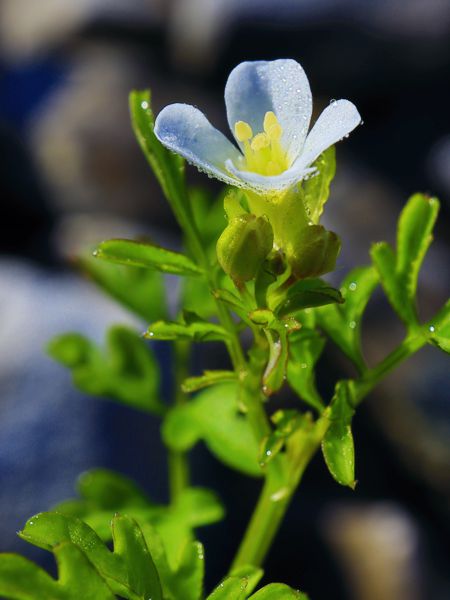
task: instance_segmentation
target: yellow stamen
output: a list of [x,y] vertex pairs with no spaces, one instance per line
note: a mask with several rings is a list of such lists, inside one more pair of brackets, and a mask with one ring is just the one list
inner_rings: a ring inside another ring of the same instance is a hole
[[265,115],[263,125],[265,133],[269,137],[271,141],[275,141],[280,139],[282,134],[282,128],[276,116],[272,111],[268,111]]
[[253,132],[251,126],[247,123],[243,121],[236,122],[234,127],[236,139],[241,142],[249,141],[253,136]]
[[251,147],[254,152],[258,152],[263,149],[269,146],[270,145],[270,141],[268,137],[265,133],[258,133],[253,139],[251,143]]

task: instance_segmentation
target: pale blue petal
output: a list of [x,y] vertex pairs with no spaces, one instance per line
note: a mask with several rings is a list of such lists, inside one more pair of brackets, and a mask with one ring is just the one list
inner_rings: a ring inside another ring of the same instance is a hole
[[291,59],[280,59],[272,61],[243,62],[232,71],[228,79],[225,89],[225,101],[229,126],[234,136],[234,126],[237,121],[244,121],[250,124],[254,134],[263,131],[263,121],[266,111],[273,111],[277,117],[283,129],[282,144],[286,150],[292,162],[296,159],[300,152],[307,134],[311,117],[312,101],[309,83],[302,67],[295,61]]
[[300,156],[296,162],[298,167],[302,169],[311,165],[322,152],[335,143],[341,140],[360,124],[361,117],[354,104],[347,100],[338,100],[331,103],[321,114],[307,137],[302,151]]
[[229,160],[225,163],[227,168],[230,173],[240,180],[240,187],[251,189],[258,193],[276,193],[287,189],[293,186],[310,174],[315,171],[315,168],[306,168],[298,166],[298,162],[290,168],[279,175],[267,176],[252,172],[240,170]]
[[164,108],[156,118],[154,131],[156,136],[163,145],[182,156],[200,170],[231,185],[239,185],[235,178],[225,169],[225,162],[229,159],[238,164],[242,160],[242,155],[230,141],[210,123],[203,113],[191,105],[183,104],[173,104]]

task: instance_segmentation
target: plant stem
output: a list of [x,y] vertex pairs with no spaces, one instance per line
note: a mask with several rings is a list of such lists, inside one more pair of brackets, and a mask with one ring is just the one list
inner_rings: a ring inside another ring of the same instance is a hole
[[[171,502],[175,502],[185,488],[189,486],[189,466],[186,453],[172,450],[168,450],[168,457],[169,486]],[[183,405],[186,401],[186,396],[181,388],[181,383],[188,375],[188,365],[190,350],[190,346],[189,342],[177,341],[173,344],[174,352],[174,405],[177,406]]]

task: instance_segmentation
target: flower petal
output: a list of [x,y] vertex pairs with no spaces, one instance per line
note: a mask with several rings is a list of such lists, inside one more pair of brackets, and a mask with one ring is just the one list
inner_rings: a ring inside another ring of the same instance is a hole
[[321,114],[307,137],[301,154],[297,161],[299,167],[302,169],[311,165],[321,153],[329,147],[349,134],[361,121],[361,117],[354,104],[347,100],[338,100],[331,103]]
[[228,158],[237,163],[243,158],[238,150],[221,132],[214,128],[202,112],[190,105],[184,104],[172,104],[164,108],[156,118],[154,131],[156,136],[163,145],[182,156],[189,162],[193,164],[199,169],[231,185],[239,185],[235,178],[225,169],[225,163]]
[[282,144],[292,162],[297,158],[303,145],[309,126],[312,108],[312,101],[309,83],[302,67],[295,61],[291,59],[281,59],[273,61],[242,62],[230,74],[225,89],[225,101],[229,125],[234,136],[234,126],[237,121],[247,122],[252,128],[254,134],[262,132],[264,116],[267,111],[273,111],[277,117],[283,129]]
[[304,168],[299,166],[298,162],[287,170],[278,175],[272,176],[267,176],[252,172],[238,170],[231,160],[226,161],[226,169],[233,175],[240,180],[240,187],[251,189],[257,193],[265,193],[270,194],[285,190],[293,186],[309,174],[315,171],[315,168]]

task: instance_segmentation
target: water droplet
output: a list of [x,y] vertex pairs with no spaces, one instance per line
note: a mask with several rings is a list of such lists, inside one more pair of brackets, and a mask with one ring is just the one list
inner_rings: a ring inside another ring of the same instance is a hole
[[435,331],[435,327],[434,326],[430,326],[429,329],[430,332],[434,332]]
[[148,332],[148,335],[149,337],[153,337],[154,336],[154,332]]
[[141,104],[141,108],[145,110],[149,108],[149,103],[146,101],[142,101]]
[[356,325],[356,321],[353,320],[349,322],[349,326],[351,329],[355,329]]
[[272,451],[271,450],[267,450],[266,452],[266,456],[270,456],[272,455]]
[[357,286],[358,285],[354,282],[351,282],[349,286],[349,290],[352,291],[356,290]]
[[307,363],[301,363],[301,365],[300,365],[302,369],[306,369],[307,367]]

